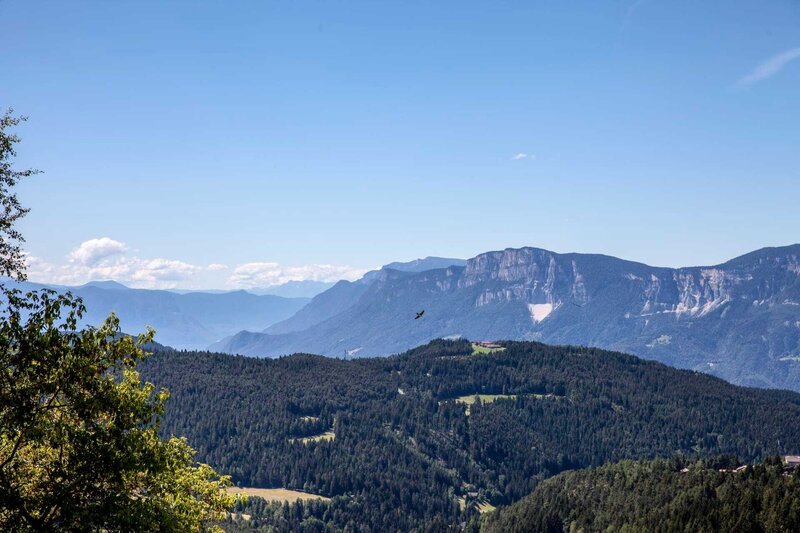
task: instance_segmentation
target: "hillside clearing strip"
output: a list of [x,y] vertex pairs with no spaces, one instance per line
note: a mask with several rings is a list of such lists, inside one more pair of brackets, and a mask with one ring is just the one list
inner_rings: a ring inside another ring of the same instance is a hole
[[468,405],[472,405],[479,399],[481,403],[491,403],[497,400],[504,399],[509,399],[513,400],[517,398],[518,395],[490,394],[474,394],[470,395],[466,395],[455,398],[456,402]]
[[305,501],[310,500],[315,500],[330,501],[330,498],[315,494],[282,488],[269,488],[237,487],[227,487],[226,492],[231,495],[242,494],[244,495],[258,497],[268,501],[288,502],[292,503],[301,500]]
[[[497,508],[492,505],[485,499],[480,500],[470,500],[470,506],[476,508],[480,514],[482,514],[493,511]],[[456,498],[458,500],[459,507],[462,511],[466,509],[467,505],[467,499],[462,496]]]
[[333,430],[330,430],[320,434],[307,437],[297,438],[290,438],[288,442],[299,442],[304,444],[308,444],[314,442],[331,441],[335,440],[335,434]]
[[480,345],[476,343],[472,343],[472,356],[479,355],[485,355],[503,351],[507,349],[504,347],[485,347]]
[[475,394],[460,396],[452,399],[457,403],[465,404],[467,407],[465,414],[469,417],[470,413],[470,406],[474,404],[479,399],[482,404],[492,403],[497,400],[501,400],[505,399],[514,400],[519,397],[529,397],[539,399],[544,399],[557,398],[557,396],[550,394],[526,393],[522,394]]

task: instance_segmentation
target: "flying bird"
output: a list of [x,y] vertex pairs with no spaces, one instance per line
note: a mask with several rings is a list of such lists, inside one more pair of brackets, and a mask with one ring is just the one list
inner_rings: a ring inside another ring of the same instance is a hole
[[422,310],[422,311],[416,313],[415,320],[419,319],[420,318],[424,315],[425,311],[426,310]]

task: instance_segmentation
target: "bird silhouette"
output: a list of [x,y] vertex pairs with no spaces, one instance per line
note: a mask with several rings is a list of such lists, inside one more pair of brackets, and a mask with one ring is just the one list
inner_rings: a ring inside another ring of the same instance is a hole
[[419,319],[420,318],[424,315],[425,311],[423,310],[421,311],[416,313],[415,320]]

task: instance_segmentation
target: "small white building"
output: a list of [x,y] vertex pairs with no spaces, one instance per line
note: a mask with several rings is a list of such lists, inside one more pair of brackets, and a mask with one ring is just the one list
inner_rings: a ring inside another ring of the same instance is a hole
[[800,466],[800,455],[787,455],[783,457],[784,466],[788,468],[795,468]]

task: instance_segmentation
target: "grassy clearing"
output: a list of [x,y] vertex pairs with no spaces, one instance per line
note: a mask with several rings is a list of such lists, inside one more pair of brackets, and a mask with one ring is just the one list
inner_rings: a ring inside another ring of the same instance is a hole
[[506,350],[506,347],[494,348],[487,348],[479,345],[475,343],[472,343],[472,355],[485,355]]
[[[493,511],[497,508],[491,504],[487,500],[483,499],[478,501],[473,500],[470,504],[476,508],[481,514]],[[457,498],[459,506],[462,511],[466,509],[467,503],[466,498],[462,497]]]
[[556,396],[552,394],[545,394],[528,393],[524,394],[516,395],[492,394],[478,394],[466,395],[454,398],[456,402],[470,405],[476,403],[476,397],[480,399],[481,403],[491,403],[497,400],[504,399],[515,399],[518,397],[527,397],[539,399],[546,399],[555,398]]
[[455,402],[467,405],[467,408],[465,413],[468,417],[470,414],[470,406],[476,402],[476,397],[479,398],[482,404],[492,403],[497,400],[506,399],[514,400],[518,397],[529,397],[539,399],[545,399],[556,398],[556,396],[552,394],[544,394],[529,393],[525,394],[515,395],[491,394],[478,394],[466,395],[454,398],[453,399]]
[[462,403],[467,405],[471,405],[476,402],[476,398],[480,399],[481,403],[491,403],[497,400],[502,399],[516,399],[517,395],[488,394],[487,394],[474,394],[462,396],[455,398],[455,402]]
[[467,417],[471,415],[470,406],[476,402],[476,397],[480,399],[481,403],[491,403],[499,399],[516,399],[517,395],[500,395],[480,394],[476,395],[467,395],[455,398],[455,402],[467,405],[465,413]]
[[335,434],[332,429],[321,434],[308,437],[300,438],[292,438],[288,440],[291,442],[300,442],[304,444],[308,444],[312,442],[331,441],[335,440]]
[[491,505],[488,501],[484,500],[482,500],[477,502],[477,506],[478,510],[481,514],[493,511],[496,509],[495,506]]
[[268,489],[262,488],[240,487],[230,487],[225,490],[230,494],[240,494],[257,497],[270,501],[288,502],[292,503],[298,500],[312,500],[317,499],[329,502],[330,498],[315,494],[282,488],[274,488]]

